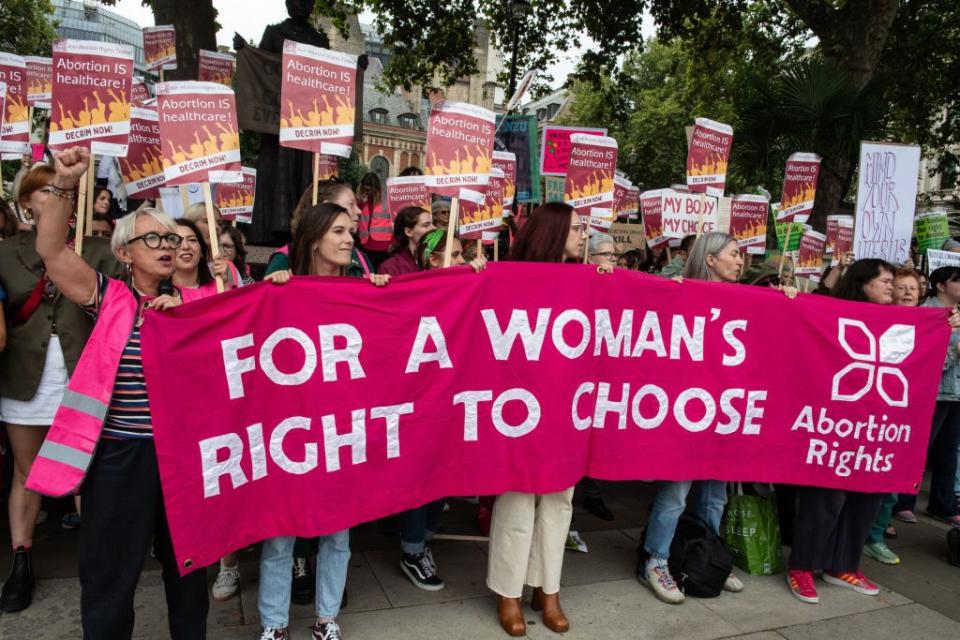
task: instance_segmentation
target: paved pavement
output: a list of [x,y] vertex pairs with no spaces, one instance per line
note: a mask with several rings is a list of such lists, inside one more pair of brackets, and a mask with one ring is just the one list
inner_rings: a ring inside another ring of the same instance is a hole
[[[885,588],[879,597],[868,597],[820,582],[821,605],[804,605],[789,594],[783,574],[767,577],[742,576],[747,588],[742,594],[725,594],[715,599],[690,599],[680,607],[661,604],[632,575],[637,542],[653,493],[653,486],[640,483],[608,483],[603,487],[618,518],[610,524],[576,509],[576,523],[589,547],[589,553],[566,552],[561,599],[572,625],[567,640],[641,638],[782,640],[960,638],[960,569],[946,563],[945,526],[925,519],[918,525],[899,525],[900,538],[889,543],[904,560],[899,567],[885,567],[865,558],[862,569]],[[506,639],[497,623],[494,602],[485,586],[486,546],[483,542],[436,542],[433,549],[447,587],[438,593],[416,590],[398,570],[398,542],[390,519],[354,528],[348,588],[350,605],[338,618],[347,639]],[[32,608],[17,614],[0,614],[0,638],[79,638],[79,591],[75,559],[76,533],[60,530],[56,504],[47,523],[40,527],[35,548],[38,584]],[[211,640],[255,639],[259,631],[256,602],[257,582],[257,554],[254,548],[241,553],[242,595],[224,603],[211,603],[209,622]],[[149,560],[137,588],[135,637],[150,640],[168,637],[162,583],[156,563]],[[474,506],[454,499],[443,523],[447,533],[474,534]],[[308,639],[314,616],[311,606],[293,606],[291,614],[293,639]],[[538,616],[527,608],[528,637],[544,639],[558,637],[541,625]],[[0,567],[9,567],[9,543],[2,543]],[[5,521],[2,537],[8,541]]]

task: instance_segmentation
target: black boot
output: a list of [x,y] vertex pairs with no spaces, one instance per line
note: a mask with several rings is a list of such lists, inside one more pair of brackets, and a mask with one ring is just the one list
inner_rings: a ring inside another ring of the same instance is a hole
[[309,561],[305,558],[299,558],[295,557],[294,560],[292,581],[291,600],[294,604],[302,605],[309,604],[314,601],[315,587],[315,579],[310,569]]
[[0,596],[0,610],[7,613],[19,612],[29,607],[32,601],[32,594],[34,587],[34,578],[32,568],[31,552],[20,545],[15,551],[10,574],[2,589]]

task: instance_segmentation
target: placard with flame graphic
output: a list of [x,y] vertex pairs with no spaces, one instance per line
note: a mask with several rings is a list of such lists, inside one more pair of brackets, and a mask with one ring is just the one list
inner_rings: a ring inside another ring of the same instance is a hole
[[[502,171],[492,167],[487,185],[481,189],[475,190],[461,189],[460,196],[458,235],[465,239],[476,239],[485,231],[498,230],[502,224],[503,210],[503,193],[505,176]],[[480,199],[475,198],[474,194],[478,195]]]
[[733,137],[732,126],[705,118],[696,118],[694,130],[688,150],[686,169],[686,182],[691,191],[699,193],[704,192],[718,197],[723,195],[729,158]]
[[131,102],[134,107],[141,106],[152,98],[151,97],[148,87],[141,78],[134,77],[131,90],[132,97]]
[[741,253],[761,255],[765,253],[769,200],[765,195],[742,194],[732,197],[730,208],[730,222],[729,233],[736,239]]
[[355,100],[358,56],[324,49],[288,40],[284,44],[282,65],[280,127],[279,137],[281,146],[349,158],[353,142],[356,119]]
[[808,275],[812,281],[819,281],[819,277],[823,269],[823,259],[826,241],[825,235],[812,229],[806,229],[801,238],[795,271],[795,275]]
[[516,154],[510,152],[494,150],[493,155],[493,167],[500,169],[504,174],[504,196],[503,200],[505,217],[510,215],[515,198],[517,178],[517,163]]
[[826,228],[826,238],[825,255],[832,255],[831,266],[839,265],[841,257],[852,248],[854,234],[854,216],[845,214],[835,214],[827,217]]
[[387,205],[389,214],[395,217],[401,209],[412,206],[421,208],[427,211],[431,211],[431,201],[429,191],[425,182],[425,176],[408,176],[404,177],[389,178],[386,185],[387,189]]
[[431,192],[447,196],[458,196],[461,187],[472,189],[485,187],[489,179],[491,169],[495,129],[495,115],[492,111],[466,103],[447,101],[439,101],[433,105],[428,124],[424,173]]
[[199,52],[199,61],[198,80],[202,82],[215,82],[228,87],[232,87],[235,61],[234,56],[228,53],[223,53],[201,49]]
[[35,56],[25,56],[27,83],[27,105],[45,109],[49,109],[51,105],[52,91],[52,58]]
[[129,197],[156,200],[160,195],[159,187],[163,186],[165,180],[162,161],[158,108],[145,106],[132,108],[130,139],[127,156],[118,160],[125,188]]
[[792,221],[805,222],[809,217],[814,205],[817,182],[821,159],[818,155],[811,153],[793,153],[787,160],[780,206],[777,217],[777,221]]
[[612,137],[583,134],[575,134],[570,137],[571,147],[564,188],[564,201],[574,208],[582,220],[589,218],[590,225],[607,228],[613,223],[614,180],[618,153],[618,144]]
[[215,205],[220,209],[223,220],[235,220],[242,223],[251,223],[253,214],[256,188],[256,168],[242,167],[241,171],[243,178],[242,182],[216,185]]
[[30,124],[28,116],[29,110],[27,99],[27,77],[25,60],[21,56],[0,52],[0,82],[6,83],[6,98],[0,134],[0,153],[9,154],[23,154],[30,152],[29,137]]
[[635,220],[639,219],[640,203],[640,188],[636,186],[631,186],[627,191],[626,197],[623,207],[623,213],[627,220]]
[[173,70],[177,68],[176,59],[176,34],[174,25],[160,25],[151,27],[146,27],[142,29],[145,62],[148,70],[154,71],[165,70]]
[[234,91],[219,84],[190,81],[161,83],[157,85],[157,92],[164,170],[167,186],[209,181],[213,183],[233,183],[242,181],[241,160]]
[[615,174],[614,185],[613,214],[614,221],[629,214],[628,207],[630,203],[629,198],[630,190],[633,185],[628,179]]
[[647,246],[652,250],[658,250],[667,246],[670,239],[663,234],[662,207],[664,194],[671,190],[665,189],[644,191],[639,197],[642,221],[645,231]]
[[131,46],[112,43],[78,40],[58,40],[53,47],[53,85],[48,147],[56,151],[79,145],[89,147],[92,153],[119,157],[126,157],[130,129],[131,109],[130,99],[134,62],[134,50]]

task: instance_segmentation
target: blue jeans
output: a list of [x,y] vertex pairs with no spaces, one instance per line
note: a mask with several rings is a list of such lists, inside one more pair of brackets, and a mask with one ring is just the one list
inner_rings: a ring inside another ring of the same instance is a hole
[[725,481],[700,481],[660,482],[653,504],[646,534],[645,549],[653,558],[668,559],[670,548],[679,519],[685,510],[687,497],[693,486],[697,484],[697,498],[695,502],[693,512],[719,535],[719,528],[727,498]]
[[443,511],[445,500],[441,499],[416,508],[403,512],[399,515],[399,523],[402,552],[406,554],[418,554],[424,552],[426,545],[432,538],[438,527]]
[[[260,581],[258,597],[258,606],[262,627],[283,628],[288,626],[293,560],[293,549],[296,538],[291,535],[264,540],[262,544],[260,567]],[[319,548],[316,561],[316,610],[318,617],[333,619],[338,614],[344,591],[350,554],[349,539],[349,528],[329,535],[319,537]]]

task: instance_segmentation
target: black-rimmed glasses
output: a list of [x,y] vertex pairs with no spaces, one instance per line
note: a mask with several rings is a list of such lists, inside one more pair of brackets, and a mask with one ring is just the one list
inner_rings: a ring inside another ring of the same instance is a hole
[[170,248],[176,249],[182,244],[183,238],[179,235],[175,233],[169,233],[162,235],[155,232],[149,232],[145,234],[131,238],[126,244],[130,244],[140,239],[145,246],[151,249],[159,249],[164,240]]

